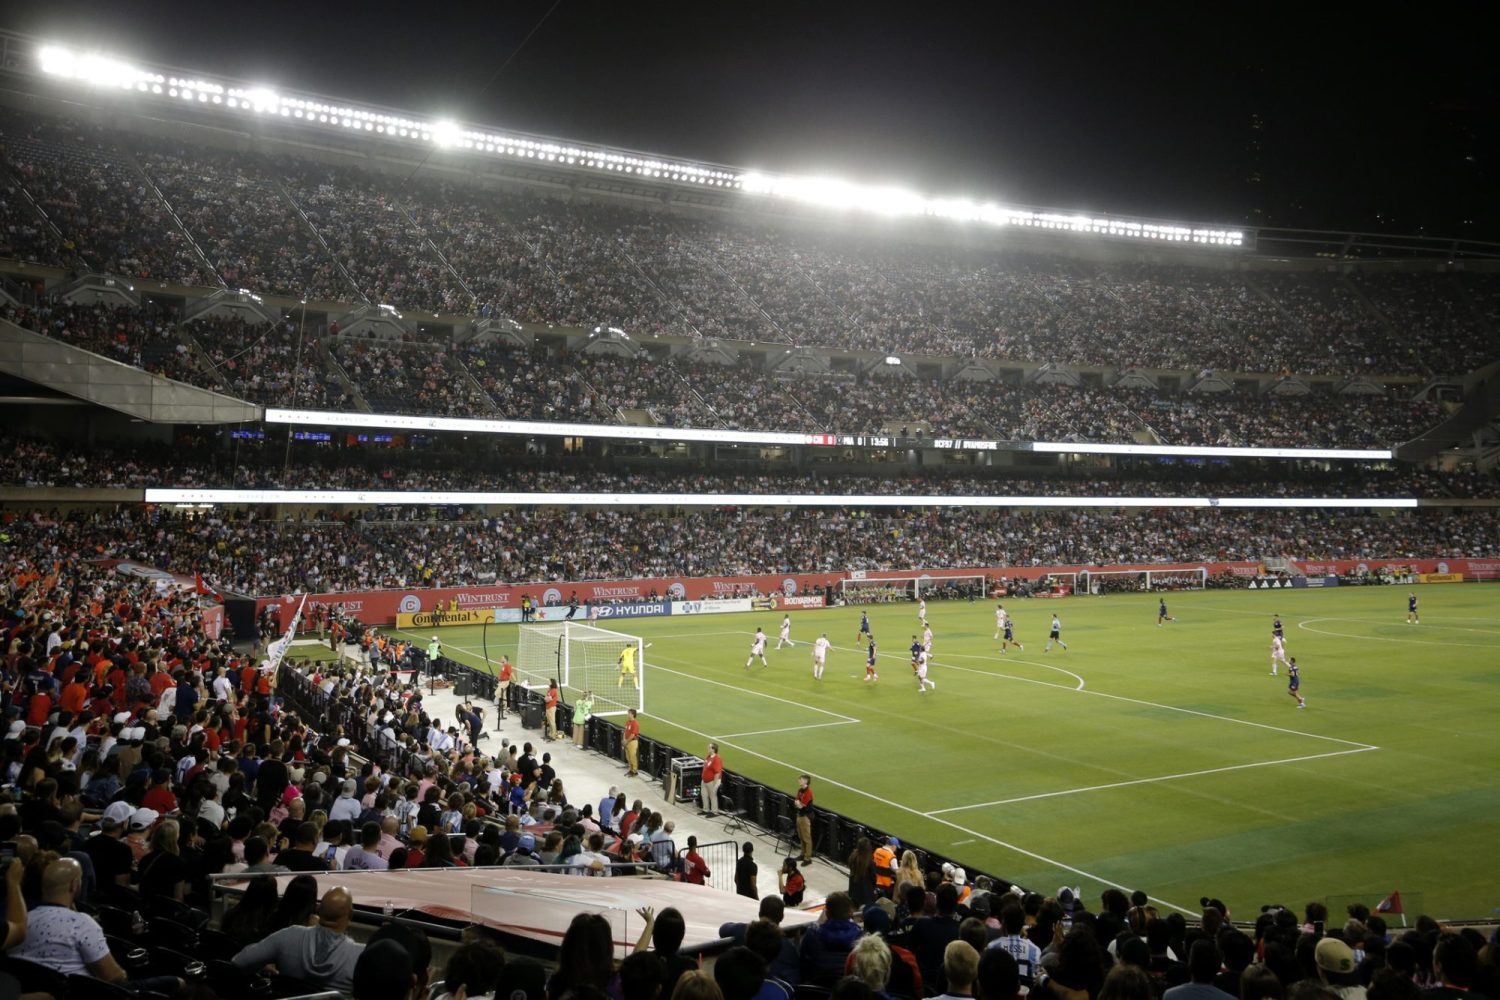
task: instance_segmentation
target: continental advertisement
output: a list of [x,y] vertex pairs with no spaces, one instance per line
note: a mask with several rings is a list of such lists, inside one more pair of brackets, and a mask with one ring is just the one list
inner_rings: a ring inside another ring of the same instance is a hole
[[1419,579],[1422,584],[1460,583],[1464,581],[1464,575],[1460,573],[1449,572],[1447,573],[1423,573],[1419,574]]
[[435,627],[477,625],[496,621],[496,609],[462,609],[450,611],[423,611],[412,613],[397,612],[396,623],[398,629],[413,629],[420,630]]

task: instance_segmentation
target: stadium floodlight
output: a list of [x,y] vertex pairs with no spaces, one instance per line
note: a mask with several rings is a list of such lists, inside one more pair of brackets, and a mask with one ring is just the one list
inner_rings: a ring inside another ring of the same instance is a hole
[[902,364],[902,360],[898,357],[894,356],[888,356],[884,358],[884,364],[891,366],[898,366]]
[[258,85],[226,87],[210,80],[163,76],[130,61],[94,54],[83,55],[66,46],[49,44],[37,47],[38,64],[43,74],[97,86],[113,86],[239,113],[248,110],[339,130],[354,130],[510,158],[522,158],[685,185],[740,191],[753,197],[777,198],[837,211],[857,212],[892,218],[930,218],[1000,228],[1012,227],[1117,239],[1188,244],[1201,248],[1240,248],[1248,243],[1245,232],[1226,228],[1122,220],[1085,214],[1024,209],[954,197],[934,197],[894,184],[865,184],[830,176],[782,175],[634,154],[487,129],[469,128],[452,119],[427,120],[387,114],[380,110],[334,106],[315,99],[282,96],[270,88]]

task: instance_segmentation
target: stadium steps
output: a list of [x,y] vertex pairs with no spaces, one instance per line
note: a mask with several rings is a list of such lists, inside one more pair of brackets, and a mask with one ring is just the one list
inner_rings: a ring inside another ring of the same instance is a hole
[[182,220],[171,203],[153,179],[149,176],[133,153],[122,143],[114,143],[114,149],[123,164],[145,185],[151,196],[155,198],[165,210],[175,226],[185,239],[202,266],[205,274],[210,276],[221,288],[227,289],[227,285],[214,261],[209,258]]
[[374,305],[365,292],[353,279],[338,256],[333,251],[301,206],[288,190],[280,177],[271,172],[267,178],[285,201],[293,210],[301,221],[305,229],[318,243],[323,252],[334,265],[348,286],[365,306]]
[[318,356],[325,370],[334,375],[345,395],[354,403],[354,408],[360,412],[373,412],[372,408],[358,387],[339,363],[321,337],[313,341]]
[[1472,436],[1500,417],[1500,362],[1494,362],[1475,373],[1469,390],[1460,409],[1446,420],[1413,439],[1396,447],[1397,460],[1417,463],[1425,462],[1445,450],[1471,443]]

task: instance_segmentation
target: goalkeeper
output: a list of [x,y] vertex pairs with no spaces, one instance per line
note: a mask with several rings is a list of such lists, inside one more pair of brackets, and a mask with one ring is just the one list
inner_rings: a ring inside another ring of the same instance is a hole
[[634,688],[639,688],[637,668],[637,647],[634,643],[624,647],[617,660],[620,668],[617,686],[622,688],[628,676]]

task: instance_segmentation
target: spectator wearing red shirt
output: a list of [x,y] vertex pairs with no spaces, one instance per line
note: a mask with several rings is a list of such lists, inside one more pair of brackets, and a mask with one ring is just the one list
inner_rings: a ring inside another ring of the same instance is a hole
[[701,776],[702,786],[702,803],[704,811],[711,817],[719,811],[718,792],[723,770],[723,765],[717,743],[709,743]]
[[637,710],[633,708],[629,712],[623,735],[625,756],[628,764],[627,776],[638,776],[638,762],[640,727],[637,716]]
[[45,691],[39,691],[30,698],[28,705],[27,720],[28,725],[40,727],[45,723],[52,710],[52,699]]
[[164,769],[160,769],[152,773],[151,786],[145,795],[142,803],[145,808],[151,809],[162,815],[174,812],[178,809],[178,802],[171,788],[171,773]]
[[683,881],[697,885],[704,885],[711,873],[706,863],[697,850],[698,844],[696,836],[689,835],[687,843],[687,850],[683,859]]
[[63,687],[60,698],[60,708],[75,715],[82,712],[87,702],[88,694],[88,688],[76,675]]

